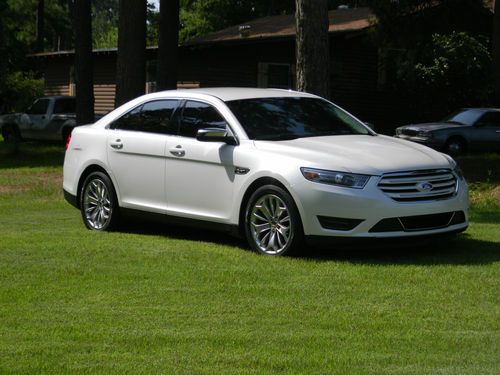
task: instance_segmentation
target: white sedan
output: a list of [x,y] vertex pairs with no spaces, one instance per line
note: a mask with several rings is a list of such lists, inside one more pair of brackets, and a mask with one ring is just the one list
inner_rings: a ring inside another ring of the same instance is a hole
[[64,192],[67,200],[80,209],[84,223],[90,229],[103,231],[115,228],[123,217],[141,214],[169,222],[208,226],[243,235],[254,250],[267,255],[289,254],[300,249],[305,240],[327,240],[340,237],[361,238],[400,238],[462,232],[468,227],[468,187],[453,158],[421,145],[377,134],[357,119],[331,102],[310,94],[275,89],[213,88],[159,92],[140,97],[116,109],[92,125],[75,128],[68,146],[64,163]]

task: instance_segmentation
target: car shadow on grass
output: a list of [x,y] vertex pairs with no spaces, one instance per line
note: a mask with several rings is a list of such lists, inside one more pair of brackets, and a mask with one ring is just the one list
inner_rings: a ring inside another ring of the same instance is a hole
[[153,235],[167,237],[170,239],[207,242],[217,244],[236,247],[244,250],[248,249],[246,242],[243,238],[236,237],[228,233],[224,232],[193,227],[170,224],[165,224],[160,222],[146,221],[141,221],[129,219],[120,226],[120,232],[148,235]]
[[489,264],[500,261],[500,243],[478,240],[470,237],[467,232],[453,237],[441,237],[424,239],[410,244],[401,239],[398,244],[392,243],[386,245],[382,242],[362,247],[314,248],[301,256],[305,259],[316,261],[339,261],[357,264],[398,265],[480,265]]
[[59,142],[22,142],[15,144],[0,142],[0,169],[27,167],[62,167],[64,160],[65,149],[63,144]]
[[[482,265],[500,261],[500,243],[484,241],[471,238],[467,233],[454,236],[426,238],[418,242],[407,243],[403,240],[386,244],[376,241],[367,244],[362,247],[343,244],[324,247],[305,245],[300,253],[293,258],[309,261],[334,262],[347,262],[356,264],[419,265]],[[206,242],[214,244],[235,247],[243,251],[251,251],[244,238],[238,238],[222,232],[189,227],[157,223],[129,221],[125,223],[121,231],[135,234],[154,235],[167,237],[171,239]]]

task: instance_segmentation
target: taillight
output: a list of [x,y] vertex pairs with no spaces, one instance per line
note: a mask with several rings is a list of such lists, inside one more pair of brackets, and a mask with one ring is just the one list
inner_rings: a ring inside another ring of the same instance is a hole
[[65,150],[67,150],[71,139],[71,133],[69,133],[66,139]]

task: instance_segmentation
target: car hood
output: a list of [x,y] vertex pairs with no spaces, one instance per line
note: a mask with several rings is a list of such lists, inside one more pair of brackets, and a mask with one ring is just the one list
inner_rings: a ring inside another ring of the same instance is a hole
[[430,123],[412,124],[399,127],[398,129],[410,129],[418,131],[431,131],[443,129],[452,128],[462,127],[465,125],[450,123],[437,122],[435,123]]
[[19,118],[22,116],[22,113],[12,113],[8,114],[0,115],[0,123],[13,123]]
[[269,152],[278,156],[287,156],[295,159],[302,166],[374,175],[379,175],[390,172],[440,168],[450,168],[450,162],[444,155],[427,147],[415,143],[381,135],[374,136],[364,135],[344,135],[342,136],[310,137],[286,141],[254,141],[255,147],[260,150]]

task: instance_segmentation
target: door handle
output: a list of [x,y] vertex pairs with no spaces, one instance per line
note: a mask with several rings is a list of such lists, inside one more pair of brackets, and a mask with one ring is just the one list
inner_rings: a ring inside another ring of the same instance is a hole
[[497,130],[496,133],[500,133],[500,130]]
[[112,142],[111,141],[110,146],[113,148],[117,150],[121,150],[123,148],[123,144],[122,144],[120,139],[118,139],[114,142]]
[[183,150],[181,145],[177,145],[175,148],[171,149],[170,148],[170,153],[175,156],[180,157],[186,156],[185,155],[185,151]]

